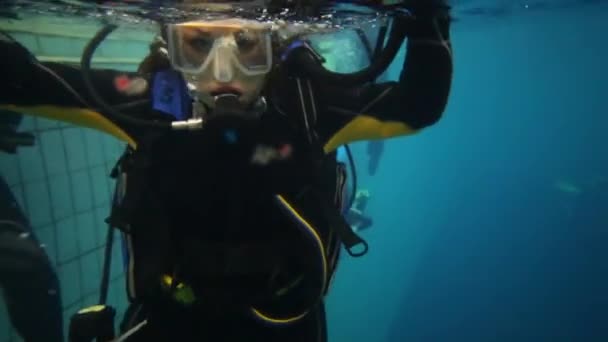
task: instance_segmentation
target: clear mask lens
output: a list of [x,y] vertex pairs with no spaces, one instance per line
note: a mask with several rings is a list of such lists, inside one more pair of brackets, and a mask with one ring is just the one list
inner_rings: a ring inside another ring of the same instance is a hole
[[218,81],[227,82],[234,76],[234,71],[238,70],[245,75],[257,75],[269,72],[272,64],[272,55],[270,31],[262,27],[247,27],[247,25],[224,25],[204,23],[169,24],[168,31],[168,46],[169,54],[172,65],[176,70],[191,74],[199,74],[211,71]]

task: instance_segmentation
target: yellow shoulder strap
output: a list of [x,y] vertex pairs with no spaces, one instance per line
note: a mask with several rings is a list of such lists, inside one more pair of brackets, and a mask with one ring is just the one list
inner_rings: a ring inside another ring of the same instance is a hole
[[99,113],[88,109],[73,107],[64,107],[48,105],[25,106],[7,105],[1,104],[0,110],[6,110],[19,113],[47,118],[53,120],[68,122],[80,126],[95,129],[111,135],[129,144],[132,148],[136,148],[137,144],[134,139],[118,126]]
[[325,153],[329,153],[336,149],[340,146],[352,142],[362,140],[367,140],[384,139],[397,136],[416,133],[417,131],[405,123],[396,121],[381,121],[374,117],[366,115],[359,115],[343,127],[332,136],[324,146]]

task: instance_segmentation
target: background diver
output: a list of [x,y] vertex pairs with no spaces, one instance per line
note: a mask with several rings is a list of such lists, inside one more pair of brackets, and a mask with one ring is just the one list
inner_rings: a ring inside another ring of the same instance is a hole
[[[336,157],[338,162],[338,167],[346,174],[345,183],[343,187],[342,198],[343,198],[341,211],[344,216],[346,221],[354,232],[358,232],[370,228],[373,224],[372,218],[366,215],[365,212],[371,195],[368,189],[358,189],[357,185],[357,181],[355,163],[348,147],[344,146],[337,149]],[[350,173],[348,172],[349,168],[350,165]]]
[[374,140],[368,142],[367,145],[366,151],[369,159],[368,164],[368,174],[373,177],[376,173],[384,150],[384,140]]
[[[38,62],[24,47],[6,37],[0,41],[4,57],[0,62],[4,81],[0,86],[0,107],[35,115],[41,115],[103,130],[126,141],[129,145],[115,171],[120,195],[108,221],[123,232],[129,251],[127,286],[131,306],[121,327],[130,340],[188,340],[239,341],[246,339],[273,341],[326,341],[324,300],[342,244],[350,255],[362,255],[368,245],[349,228],[340,213],[344,176],[337,167],[335,148],[352,141],[385,138],[414,133],[437,122],[445,108],[451,86],[452,56],[449,40],[449,8],[441,1],[422,1],[411,4],[410,15],[396,14],[386,46],[370,68],[354,74],[335,74],[324,69],[317,53],[298,35],[284,41],[271,24],[229,16],[206,21],[196,17],[161,25],[161,38],[151,45],[150,55],[143,61],[137,73],[90,69],[89,61],[97,46],[115,27],[107,26],[86,46],[81,69],[61,64]],[[407,53],[398,82],[369,83],[389,65],[407,36]]]
[[353,230],[353,231],[358,232],[370,228],[373,224],[373,219],[365,214],[365,212],[370,196],[370,192],[366,189],[359,189],[356,194],[354,200],[353,205],[345,214],[345,218]]

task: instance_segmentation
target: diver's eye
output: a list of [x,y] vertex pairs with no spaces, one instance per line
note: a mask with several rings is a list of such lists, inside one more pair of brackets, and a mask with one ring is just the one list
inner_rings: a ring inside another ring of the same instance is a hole
[[252,50],[259,44],[259,40],[257,36],[249,32],[245,31],[239,31],[234,34],[234,38],[240,52],[248,52]]
[[188,40],[188,44],[190,47],[198,52],[204,53],[208,53],[211,49],[213,45],[214,40],[210,37],[199,36]]

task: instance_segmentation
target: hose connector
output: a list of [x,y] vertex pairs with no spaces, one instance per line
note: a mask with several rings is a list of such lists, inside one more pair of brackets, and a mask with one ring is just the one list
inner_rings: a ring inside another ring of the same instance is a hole
[[175,121],[171,122],[171,126],[173,130],[195,130],[202,129],[203,125],[203,119],[201,118],[195,118],[191,119],[182,121]]

